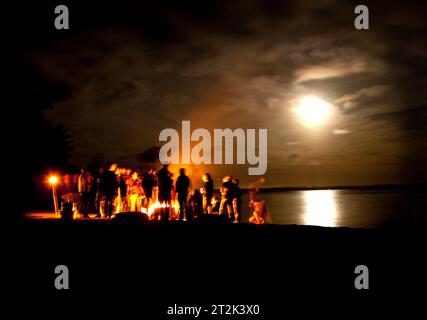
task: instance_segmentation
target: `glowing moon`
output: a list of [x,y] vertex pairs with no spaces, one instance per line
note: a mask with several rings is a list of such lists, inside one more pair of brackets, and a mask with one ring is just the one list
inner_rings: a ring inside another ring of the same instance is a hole
[[295,109],[295,110],[301,121],[305,125],[309,127],[317,126],[325,122],[328,118],[330,114],[331,110],[331,105],[327,102],[317,97],[313,96],[302,97]]

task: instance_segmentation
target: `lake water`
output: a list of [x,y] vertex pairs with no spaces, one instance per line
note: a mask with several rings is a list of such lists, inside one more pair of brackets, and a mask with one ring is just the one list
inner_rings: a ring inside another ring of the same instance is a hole
[[[336,227],[358,227],[369,228],[390,225],[415,224],[427,224],[427,191],[377,190],[306,190],[302,191],[277,191],[261,192],[257,194],[257,198],[265,200],[274,224],[297,224]],[[242,209],[243,213],[242,220],[247,223],[249,216],[248,195],[244,194]]]

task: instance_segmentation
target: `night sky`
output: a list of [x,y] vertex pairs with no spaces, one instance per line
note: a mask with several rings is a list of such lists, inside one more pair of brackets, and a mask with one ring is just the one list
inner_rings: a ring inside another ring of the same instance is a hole
[[[31,4],[23,11],[24,3],[15,8],[17,23],[10,26],[11,48],[17,66],[14,92],[28,98],[21,116],[28,117],[27,109],[35,108],[30,97],[37,95],[43,118],[53,125],[63,125],[69,134],[72,147],[70,157],[72,163],[83,167],[94,160],[117,161],[123,165],[142,166],[139,155],[150,147],[163,145],[158,140],[159,131],[166,128],[180,129],[181,120],[190,120],[192,128],[268,128],[268,170],[266,176],[268,186],[313,186],[427,182],[425,166],[427,158],[427,63],[426,4],[405,1],[363,1],[370,8],[370,30],[358,31],[353,27],[355,1],[201,1],[141,1],[129,4],[125,1],[80,2],[70,1]],[[301,124],[292,110],[296,100],[305,95],[315,95],[333,105],[333,111],[328,121],[316,128],[308,128]],[[247,176],[247,165],[192,167],[194,175],[209,171],[217,178],[227,173],[240,177],[244,186],[256,178]],[[70,30],[54,30],[54,7],[65,3],[70,9]],[[24,139],[21,146],[31,142]]]

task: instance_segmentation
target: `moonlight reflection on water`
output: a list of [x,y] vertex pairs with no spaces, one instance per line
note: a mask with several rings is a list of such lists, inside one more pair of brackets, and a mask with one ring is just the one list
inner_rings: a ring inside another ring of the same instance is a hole
[[335,200],[335,191],[331,190],[314,190],[312,191],[307,191],[303,193],[305,204],[304,220],[306,225],[312,225],[332,227],[336,226],[337,207]]

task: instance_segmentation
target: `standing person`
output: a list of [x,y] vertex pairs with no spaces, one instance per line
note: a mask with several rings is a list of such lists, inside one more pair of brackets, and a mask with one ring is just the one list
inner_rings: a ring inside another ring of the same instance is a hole
[[162,168],[158,171],[157,175],[159,191],[158,198],[160,203],[165,203],[166,205],[165,211],[161,214],[163,214],[163,220],[168,221],[169,219],[169,212],[170,210],[173,185],[173,180],[172,180],[170,171],[168,169],[168,164],[164,164]]
[[109,169],[104,172],[101,178],[100,189],[104,197],[105,201],[104,206],[105,217],[111,217],[113,212],[113,202],[118,186],[117,178],[116,177],[115,170],[117,166],[114,164],[110,164]]
[[102,178],[104,174],[104,169],[100,166],[94,185],[97,187],[93,189],[96,191],[95,198],[95,206],[97,213],[96,217],[99,218],[104,214],[104,197],[102,188],[103,188],[102,182]]
[[233,188],[233,197],[232,204],[233,202],[234,219],[234,223],[239,223],[241,220],[241,207],[242,201],[241,196],[242,198],[242,192],[239,186],[239,179],[234,178],[233,180],[232,178]]
[[128,204],[127,197],[128,189],[127,180],[124,172],[120,175],[119,184],[120,198],[121,202],[120,204],[121,208],[121,212],[127,212],[129,208],[128,209]]
[[129,196],[129,201],[130,211],[133,212],[140,212],[141,210],[141,201],[142,189],[140,181],[137,172],[134,172],[131,177],[128,190]]
[[91,213],[97,212],[96,198],[98,186],[97,180],[99,175],[99,168],[95,165],[90,165],[86,171],[88,172],[89,178],[90,183],[89,184],[90,186],[88,196],[88,211]]
[[214,189],[214,184],[212,179],[209,173],[207,173],[203,175],[202,179],[204,183],[204,185],[202,189],[201,187],[201,191],[203,198],[202,202],[203,212],[205,214],[210,214],[212,211],[212,200]]
[[83,216],[84,218],[88,218],[89,204],[89,203],[90,181],[88,172],[84,169],[81,169],[81,173],[78,177],[77,184],[78,192],[80,195],[79,211]]
[[234,220],[234,216],[233,211],[232,202],[234,190],[233,189],[234,187],[231,176],[228,176],[224,177],[223,182],[221,189],[221,201],[219,211],[220,216],[225,214],[224,212],[225,208],[227,209],[227,213],[228,217],[232,220]]
[[94,189],[96,190],[96,183],[93,175],[87,170],[86,170],[88,177],[88,184],[87,203],[87,209],[88,213],[93,212],[95,212],[94,202],[96,191],[94,191]]
[[180,209],[179,220],[182,221],[185,215],[188,222],[190,219],[190,217],[188,213],[187,206],[187,201],[188,193],[190,185],[190,179],[186,176],[184,168],[181,168],[179,177],[177,178],[176,185],[175,189],[178,194],[178,200]]
[[153,189],[157,184],[156,177],[152,168],[149,168],[147,172],[144,175],[142,179],[141,183],[145,196],[145,204],[146,212],[148,213],[151,199],[152,201],[153,193]]

